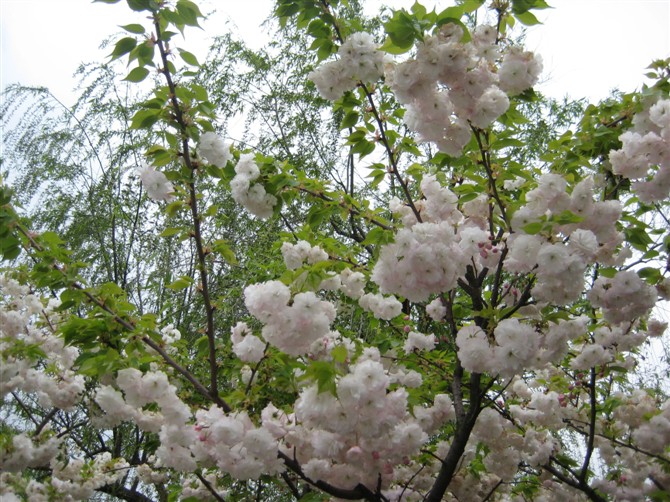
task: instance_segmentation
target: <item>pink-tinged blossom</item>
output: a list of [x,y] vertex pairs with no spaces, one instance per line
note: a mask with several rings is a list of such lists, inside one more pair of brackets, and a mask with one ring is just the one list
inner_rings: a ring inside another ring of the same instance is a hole
[[601,277],[597,279],[587,296],[594,307],[602,307],[605,320],[614,324],[631,321],[646,314],[655,305],[657,298],[656,291],[639,277],[634,271],[620,271],[612,278]]
[[348,39],[341,45],[338,51],[339,60],[324,63],[309,74],[308,78],[313,81],[322,97],[329,100],[334,100],[340,97],[347,91],[353,89],[358,81],[366,83],[375,81],[383,74],[384,54],[378,48],[372,36],[367,33],[359,32],[350,35]]
[[261,334],[268,343],[291,355],[299,355],[308,353],[312,343],[328,334],[330,330],[330,324],[334,321],[336,313],[334,306],[329,302],[321,300],[312,292],[298,293],[293,299],[293,304],[288,305],[291,296],[289,288],[278,281],[271,281],[250,286],[245,289],[245,303],[250,313],[265,324]]
[[[249,363],[258,363],[263,358],[265,351],[265,344],[257,337],[247,331],[245,335],[240,337],[235,337],[235,328],[233,328],[233,335],[231,339],[233,343],[233,351],[235,354],[241,361]],[[245,323],[237,323],[241,325]]]
[[420,202],[420,211],[423,222],[428,222],[439,223],[445,221],[455,224],[459,223],[463,220],[463,216],[457,208],[458,196],[446,187],[442,186],[434,175],[425,175],[422,180],[420,186],[425,199]]
[[540,335],[531,326],[519,322],[518,319],[504,319],[495,327],[494,334],[496,344],[495,351],[495,365],[499,373],[506,376],[509,376],[520,373],[524,368],[533,366],[533,362],[537,356],[541,340]]
[[505,263],[506,267],[510,272],[523,273],[529,272],[535,268],[537,264],[537,257],[543,243],[543,239],[539,236],[535,235],[521,234],[514,234],[514,236],[508,240],[508,245],[509,251]]
[[573,359],[570,363],[571,368],[578,370],[585,370],[605,364],[609,362],[613,359],[613,354],[601,345],[596,343],[584,345],[578,356]]
[[513,47],[504,57],[498,73],[499,80],[501,88],[510,95],[515,95],[520,93],[536,84],[542,71],[542,61],[541,56]]
[[375,294],[369,293],[362,296],[359,300],[359,305],[364,309],[371,312],[376,318],[384,320],[390,320],[401,314],[402,308],[402,304],[393,296],[389,296],[385,297],[380,294]]
[[457,332],[456,343],[458,347],[458,357],[464,369],[474,373],[479,373],[490,372],[494,370],[494,354],[493,349],[490,345],[487,336],[481,328],[473,324],[463,327]]
[[364,293],[364,288],[366,284],[365,276],[360,272],[356,272],[347,268],[340,273],[341,291],[347,296],[353,299],[359,299]]
[[465,270],[466,258],[456,242],[453,226],[445,221],[439,224],[431,223],[423,223],[415,225],[410,229],[402,229],[397,233],[395,242],[382,247],[380,257],[373,270],[372,280],[377,283],[383,293],[392,293],[416,302],[426,301],[430,295],[447,291],[455,287],[458,278]]
[[622,149],[610,151],[609,159],[611,163],[612,172],[634,181],[631,186],[633,191],[643,202],[650,203],[659,201],[667,197],[670,191],[670,100],[659,100],[635,116],[633,120],[634,128],[623,133],[619,138],[622,143]]
[[287,268],[290,270],[295,270],[301,267],[306,262],[311,265],[328,260],[328,254],[318,246],[312,246],[307,242],[303,240],[299,240],[295,245],[288,242],[283,242],[281,249],[282,255]]
[[414,351],[432,350],[435,346],[437,342],[435,335],[433,334],[426,335],[422,333],[412,331],[408,335],[403,348],[406,354],[408,354]]
[[491,86],[483,92],[481,96],[476,101],[473,115],[471,116],[470,120],[473,125],[480,128],[485,128],[489,126],[509,108],[509,100],[506,94],[499,88],[495,86]]
[[442,301],[441,297],[439,297],[430,302],[426,307],[426,313],[430,316],[433,321],[438,322],[444,319],[445,315],[446,317],[447,310]]

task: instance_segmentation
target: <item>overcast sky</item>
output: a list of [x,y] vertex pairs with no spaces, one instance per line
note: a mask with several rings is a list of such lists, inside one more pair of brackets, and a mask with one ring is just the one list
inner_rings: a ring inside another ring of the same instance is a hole
[[[645,68],[652,60],[670,56],[670,0],[549,0],[554,9],[542,11],[538,16],[545,25],[530,30],[526,47],[542,54],[545,63],[544,80],[539,89],[552,96],[561,97],[566,94],[575,97],[584,96],[594,100],[604,97],[615,87],[630,92],[641,85]],[[72,76],[79,63],[105,59],[111,49],[102,50],[98,48],[104,38],[119,31],[118,25],[134,22],[147,23],[143,16],[128,9],[125,2],[109,5],[82,0],[0,0],[1,40],[0,82],[3,87],[12,82],[49,87],[58,98],[66,102],[72,102],[75,83]],[[219,12],[204,24],[204,32],[192,30],[180,45],[204,59],[209,38],[232,27],[248,40],[260,44],[267,37],[258,26],[270,12],[272,0],[207,0],[198,2],[206,12],[216,5]],[[454,2],[429,0],[424,3],[431,6],[437,3],[440,10]],[[384,3],[396,6],[411,5],[412,0],[391,0]]]

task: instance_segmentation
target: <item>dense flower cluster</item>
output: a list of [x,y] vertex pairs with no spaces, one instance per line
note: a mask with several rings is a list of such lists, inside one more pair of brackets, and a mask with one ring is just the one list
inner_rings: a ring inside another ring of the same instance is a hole
[[302,240],[294,244],[287,242],[283,242],[281,249],[282,254],[286,267],[290,270],[294,270],[300,268],[306,262],[310,265],[312,265],[328,259],[328,255],[324,250],[317,246],[312,247],[308,242]]
[[[71,409],[78,401],[84,388],[84,377],[74,371],[74,363],[80,352],[74,347],[65,345],[62,339],[54,336],[49,330],[36,326],[35,318],[50,319],[56,323],[58,316],[55,311],[60,303],[56,300],[51,300],[46,304],[26,287],[3,274],[0,278],[0,298],[6,294],[11,299],[9,304],[0,309],[0,353],[2,360],[0,367],[0,398],[4,398],[9,392],[35,392],[40,405],[47,408],[56,407],[67,410]],[[37,360],[15,356],[14,346],[32,347],[42,352],[49,363],[48,371],[41,370]]]
[[527,369],[543,367],[547,362],[556,362],[563,358],[568,350],[568,342],[585,334],[587,318],[579,318],[574,320],[560,322],[550,326],[546,332],[539,331],[517,319],[507,319],[500,321],[493,331],[494,344],[482,329],[475,325],[467,325],[459,330],[456,340],[459,351],[459,357],[464,368],[472,372],[498,374],[509,376],[520,373]]
[[[597,262],[608,265],[619,264],[630,255],[628,249],[618,250],[624,236],[616,230],[616,222],[621,214],[621,204],[617,201],[595,201],[594,196],[594,182],[592,178],[585,178],[576,185],[571,194],[567,193],[565,179],[557,174],[546,174],[539,179],[538,186],[526,195],[527,204],[516,211],[512,220],[512,227],[515,231],[508,241],[509,253],[505,264],[508,271],[522,273],[536,271],[537,281],[532,290],[533,296],[541,301],[562,304],[577,300],[584,289],[584,275],[587,265]],[[556,242],[553,237],[558,231],[568,238],[562,242]],[[562,223],[561,217],[566,214],[573,223]]]
[[391,378],[381,363],[378,351],[369,350],[366,355],[350,366],[348,373],[337,381],[336,395],[326,392],[319,392],[315,384],[303,389],[295,406],[295,415],[287,416],[272,406],[263,412],[263,426],[280,439],[287,454],[297,455],[305,474],[314,481],[321,480],[346,489],[352,488],[361,483],[373,488],[380,482],[386,489],[394,478],[394,468],[416,453],[428,434],[454,417],[453,405],[447,395],[437,395],[431,408],[414,408],[415,419],[408,411],[407,394],[405,389],[390,390]]
[[233,351],[238,358],[243,361],[249,363],[258,363],[262,358],[265,351],[265,345],[258,337],[254,336],[246,323],[240,322],[235,325],[231,330],[231,340],[233,347]]
[[34,479],[29,481],[21,476],[10,474],[11,470],[6,468],[0,463],[7,472],[0,474],[0,496],[4,502],[18,502],[23,499],[17,496],[15,491],[19,486],[25,494],[27,500],[38,502],[47,502],[53,500],[90,500],[94,495],[96,489],[120,481],[126,474],[129,467],[128,463],[122,459],[114,459],[109,452],[104,452],[89,460],[85,460],[80,458],[70,459],[66,462],[58,459],[53,455],[34,466],[41,468],[49,465],[51,469],[51,477],[49,481],[41,482]]
[[351,35],[340,47],[338,51],[338,60],[321,65],[308,76],[314,82],[319,92],[325,99],[334,100],[339,98],[345,91],[353,89],[359,81],[364,83],[376,81],[383,73],[384,54],[378,48],[371,34],[360,32]]
[[419,46],[416,57],[398,64],[388,64],[385,72],[386,80],[400,102],[406,106],[405,121],[410,128],[418,133],[422,140],[435,143],[440,150],[450,155],[459,155],[471,136],[471,127],[486,128],[509,108],[509,95],[517,94],[531,87],[537,82],[542,66],[540,57],[512,46],[504,57],[496,74],[494,65],[500,54],[496,39],[497,33],[492,26],[480,26],[474,31],[471,42],[463,42],[463,29],[455,24],[444,24],[437,35],[425,38],[423,43]]
[[633,190],[641,200],[648,203],[659,201],[670,196],[670,100],[664,99],[658,99],[655,103],[647,107],[633,118],[633,129],[624,133],[619,138],[623,144],[620,150],[611,151],[609,157],[613,173],[635,181],[631,184]]
[[267,342],[290,355],[297,356],[309,352],[311,344],[317,340],[329,334],[331,324],[334,320],[336,315],[335,307],[329,302],[320,299],[312,292],[298,293],[292,299],[290,289],[279,281],[271,281],[249,286],[244,290],[245,304],[250,313],[264,324],[262,335]]
[[285,469],[283,462],[277,457],[278,447],[277,442],[269,430],[263,427],[255,427],[246,413],[240,412],[226,415],[218,406],[213,406],[207,410],[199,410],[196,414],[196,423],[194,427],[198,440],[190,446],[195,458],[204,467],[216,467],[240,480],[257,479],[263,474],[277,474]]
[[[397,100],[377,101],[376,93],[359,111],[371,132],[387,123],[388,156],[394,176],[411,155],[418,159],[400,182],[405,199],[388,199],[391,218],[370,201],[352,205],[322,184],[316,198],[344,240],[325,239],[315,224],[291,231],[325,247],[297,238],[280,246],[286,270],[281,279],[249,284],[243,292],[250,323],[229,321],[241,312],[238,304],[223,312],[223,286],[211,278],[228,270],[210,252],[220,226],[204,227],[217,216],[193,210],[194,233],[180,219],[178,232],[197,242],[200,302],[183,317],[170,311],[180,302],[161,301],[154,313],[135,312],[115,286],[88,289],[75,279],[78,265],[69,269],[25,232],[18,235],[41,267],[15,273],[63,296],[63,304],[40,297],[14,280],[0,275],[0,398],[16,401],[17,429],[11,420],[0,429],[0,497],[4,500],[79,500],[132,484],[141,488],[126,498],[140,498],[155,491],[163,498],[245,498],[234,490],[258,488],[259,499],[265,482],[237,483],[281,474],[295,496],[312,484],[335,497],[414,502],[435,498],[436,479],[448,478],[438,498],[445,500],[601,500],[641,500],[669,487],[670,402],[665,395],[632,388],[630,375],[645,342],[664,333],[668,324],[648,318],[659,297],[670,298],[667,270],[637,270],[625,241],[647,251],[641,263],[666,255],[660,238],[647,247],[626,234],[635,218],[626,203],[647,214],[637,199],[654,204],[670,194],[670,99],[650,99],[609,157],[614,175],[630,179],[636,195],[623,203],[600,195],[599,179],[576,169],[553,174],[515,176],[520,168],[488,139],[505,136],[507,120],[492,126],[509,108],[511,99],[536,84],[542,66],[540,58],[518,47],[500,45],[498,28],[478,25],[468,37],[459,24],[448,22],[421,40],[411,57],[397,63],[387,60],[368,33],[354,33],[340,46],[337,58],[309,74],[323,97],[333,100],[357,86],[385,78],[382,94],[391,89]],[[242,153],[230,184],[233,199],[259,218],[269,218],[288,191],[315,194],[305,177],[295,177],[274,195],[266,191],[255,156]],[[229,144],[212,132],[204,132],[191,161],[211,163],[202,175],[215,173],[233,160]],[[399,139],[398,117],[424,141],[455,157],[475,135],[476,149],[457,161],[441,154],[422,171],[414,138]],[[182,190],[151,165],[138,173],[150,198],[168,202]],[[198,119],[179,130],[184,142],[200,123]],[[349,235],[335,226],[340,215],[355,230]],[[290,195],[283,201],[298,213],[303,203]],[[319,31],[321,19],[310,18],[310,32]],[[205,330],[196,318],[204,311],[208,317]],[[274,263],[253,276],[274,272]],[[101,453],[86,448],[99,442]],[[99,439],[85,437],[97,428]],[[32,469],[49,474],[31,477]]]

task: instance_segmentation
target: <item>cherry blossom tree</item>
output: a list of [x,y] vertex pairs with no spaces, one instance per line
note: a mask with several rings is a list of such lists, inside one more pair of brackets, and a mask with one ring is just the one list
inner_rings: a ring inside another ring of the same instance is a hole
[[[658,315],[658,301],[670,299],[670,59],[650,66],[653,85],[588,106],[578,122],[543,139],[533,138],[532,108],[543,100],[533,89],[541,77],[543,59],[515,42],[514,27],[538,23],[533,11],[549,7],[543,0],[465,0],[436,13],[418,4],[371,21],[360,18],[356,1],[278,0],[274,14],[284,33],[304,33],[311,42],[309,68],[295,68],[316,107],[300,113],[337,124],[336,157],[344,170],[316,169],[296,159],[327,160],[295,155],[282,125],[289,120],[273,99],[256,110],[272,110],[285,151],[264,152],[224,136],[209,87],[218,67],[175,45],[203,16],[193,1],[127,0],[127,6],[151,19],[147,24],[126,24],[109,57],[132,65],[124,80],[139,84],[155,73],[152,94],[133,109],[127,127],[143,146],[143,159],[117,178],[138,196],[138,212],[161,223],[144,227],[168,248],[190,249],[193,265],[185,270],[170,261],[151,265],[162,270],[162,285],[145,284],[149,295],[189,293],[179,302],[140,302],[141,279],[130,289],[118,280],[99,281],[53,231],[33,231],[9,185],[0,186],[0,250],[7,263],[0,278],[0,335],[3,424],[0,430],[0,493],[4,500],[84,500],[102,494],[125,500],[667,500],[670,492],[670,407],[667,366],[642,371],[646,350],[663,342],[667,324]],[[236,217],[262,228],[279,228],[275,243],[262,250],[221,234]],[[304,148],[320,142],[311,135]]]

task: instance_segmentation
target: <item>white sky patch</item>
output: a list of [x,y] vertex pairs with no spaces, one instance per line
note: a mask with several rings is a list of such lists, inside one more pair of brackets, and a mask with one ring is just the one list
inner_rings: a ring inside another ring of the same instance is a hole
[[526,42],[527,48],[541,54],[545,62],[542,83],[538,88],[548,95],[559,98],[567,94],[576,97],[583,96],[595,101],[605,97],[615,88],[625,92],[630,92],[641,88],[647,68],[653,60],[670,57],[670,0],[547,0],[555,8],[536,12],[543,25],[531,28]]
[[[670,0],[548,0],[554,8],[535,12],[544,25],[529,29],[527,48],[542,54],[545,68],[539,90],[552,97],[586,97],[593,101],[606,97],[613,88],[628,92],[639,89],[644,80],[645,69],[653,59],[670,57]],[[16,82],[49,87],[56,97],[67,103],[74,102],[76,81],[71,77],[81,62],[105,61],[112,48],[100,49],[100,43],[106,38],[121,32],[119,25],[134,23],[147,24],[146,14],[132,12],[123,1],[113,5],[90,2],[86,0],[0,0],[0,87]],[[242,2],[205,0],[198,3],[204,13],[217,12],[203,24],[204,30],[186,29],[186,41],[177,36],[176,44],[204,60],[211,38],[232,29],[240,35],[253,47],[259,47],[270,38],[267,31],[259,25],[270,15],[273,0],[246,0]],[[414,0],[375,0],[366,5],[366,14],[374,14],[382,3],[394,7],[410,7]],[[429,9],[438,4],[438,10],[450,6],[452,2],[426,0]]]

